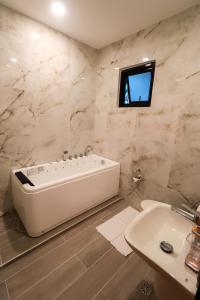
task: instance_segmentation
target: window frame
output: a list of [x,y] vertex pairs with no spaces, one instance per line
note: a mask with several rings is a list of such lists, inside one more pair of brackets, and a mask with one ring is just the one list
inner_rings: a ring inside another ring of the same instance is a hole
[[[118,102],[118,106],[121,107],[150,107],[151,105],[152,94],[154,78],[156,61],[152,60],[147,62],[128,67],[120,69],[119,78],[119,85]],[[149,97],[148,101],[140,101],[130,102],[129,104],[125,104],[124,101],[125,90],[126,82],[128,83],[129,97],[130,100],[130,90],[128,77],[132,75],[141,74],[147,72],[151,72],[151,79],[149,93]]]

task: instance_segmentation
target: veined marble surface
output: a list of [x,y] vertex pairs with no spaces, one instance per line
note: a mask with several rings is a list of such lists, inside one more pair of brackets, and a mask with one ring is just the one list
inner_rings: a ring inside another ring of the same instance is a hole
[[[165,192],[167,186],[180,192],[179,196],[183,195],[186,201],[200,200],[200,186],[199,182],[200,174],[200,84],[200,7],[198,6],[157,24],[125,39],[101,50],[98,58],[97,71],[96,106],[95,137],[95,143],[96,151],[104,155],[120,161],[122,167],[121,188],[124,195],[128,197],[135,188],[131,180],[132,174],[137,168],[141,168],[147,183],[152,182],[155,189],[161,190],[161,186]],[[146,57],[156,60],[156,68],[152,99],[152,104],[150,108],[117,108],[119,68],[140,63]]]
[[68,149],[73,154],[80,153],[88,144],[93,144],[94,136],[95,85],[93,69],[96,57],[96,51],[28,18],[0,5],[0,210],[4,210],[9,206],[10,192],[9,176],[11,168],[37,164],[43,162],[52,161],[61,159],[63,150]]
[[[9,177],[11,168],[31,165],[61,159],[62,151],[67,149],[74,154],[82,152],[86,145],[94,142],[96,152],[121,162],[121,193],[129,199],[155,198],[160,201],[194,202],[200,199],[200,186],[198,182],[200,171],[200,83],[200,7],[195,7],[183,13],[154,25],[99,51],[92,49],[7,8],[0,6],[0,166],[0,211],[9,207],[10,191]],[[144,57],[157,60],[152,100],[151,108],[117,108],[119,68],[140,63]],[[137,167],[142,169],[145,180],[137,189],[131,178]]]

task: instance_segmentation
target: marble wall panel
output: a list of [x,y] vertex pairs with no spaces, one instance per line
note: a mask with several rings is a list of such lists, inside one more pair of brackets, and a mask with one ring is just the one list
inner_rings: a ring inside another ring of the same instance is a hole
[[[94,144],[96,152],[121,162],[121,193],[129,199],[134,198],[154,197],[158,200],[162,190],[161,201],[185,201],[193,203],[200,199],[198,179],[200,173],[199,152],[199,121],[200,107],[199,103],[200,87],[199,83],[200,73],[200,6],[195,7],[169,19],[163,21],[98,51],[90,48],[43,25],[0,5],[0,167],[0,211],[9,208],[10,192],[9,176],[11,168],[37,164],[60,159],[64,148],[75,154],[82,152],[87,144]],[[117,108],[119,68],[140,63],[144,57],[156,60],[156,70],[151,108]],[[137,189],[131,178],[138,167],[142,169],[145,180]]]
[[9,206],[10,194],[10,187],[9,180],[11,168],[32,165],[61,159],[63,150],[68,149],[73,154],[82,152],[87,144],[92,144],[94,139],[95,85],[95,80],[93,71],[96,58],[96,51],[68,37],[0,5],[0,169],[0,210],[5,210]]
[[[171,18],[158,23],[129,37],[100,50],[97,67],[96,110],[95,142],[96,150],[112,158],[116,157],[121,161],[122,167],[121,187],[124,195],[129,196],[136,186],[131,182],[132,175],[137,167],[142,169],[148,190],[153,190],[149,188],[151,182],[154,189],[160,191],[162,187],[165,194],[166,189],[170,188],[170,196],[173,188],[177,196],[177,191],[181,193],[179,197],[183,194],[185,200],[200,199],[200,192],[198,184],[199,173],[199,132],[200,128],[199,119],[199,98],[200,58],[198,54],[200,50],[200,7],[197,6]],[[140,63],[146,57],[156,60],[156,68],[152,100],[151,108],[117,108],[119,67],[120,68]],[[111,126],[109,118],[114,114],[116,127]],[[123,133],[120,127],[123,122]],[[127,116],[126,123],[123,116]]]

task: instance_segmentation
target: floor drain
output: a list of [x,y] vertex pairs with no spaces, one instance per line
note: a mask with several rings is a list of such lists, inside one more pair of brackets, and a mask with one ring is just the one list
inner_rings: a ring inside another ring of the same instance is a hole
[[136,291],[140,294],[148,297],[149,296],[152,294],[153,290],[153,285],[150,281],[144,280],[142,280],[137,286]]

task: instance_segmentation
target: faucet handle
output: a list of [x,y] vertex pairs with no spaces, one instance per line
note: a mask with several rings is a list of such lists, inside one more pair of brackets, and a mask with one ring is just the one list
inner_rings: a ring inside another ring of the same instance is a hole
[[183,203],[181,206],[187,210],[189,212],[195,214],[196,212],[194,209],[190,208],[187,204]]
[[70,152],[68,150],[64,150],[63,153],[63,160],[66,161],[67,159],[67,154]]
[[200,212],[191,208],[187,205],[186,204],[182,204],[182,208],[183,206],[189,213],[193,214],[193,220],[199,227],[200,225]]
[[85,149],[84,155],[87,156],[92,150],[93,152],[93,147],[91,145],[87,145]]

